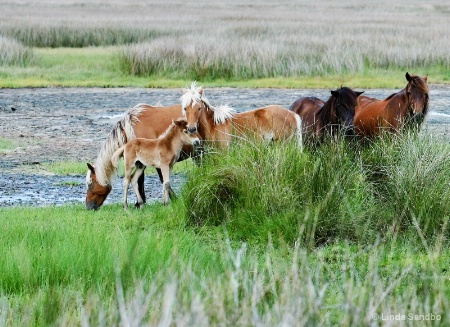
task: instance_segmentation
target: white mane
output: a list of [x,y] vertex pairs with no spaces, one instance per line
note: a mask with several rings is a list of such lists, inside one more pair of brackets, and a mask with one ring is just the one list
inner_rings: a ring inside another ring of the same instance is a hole
[[197,87],[196,85],[196,81],[195,81],[191,84],[190,88],[184,88],[183,91],[183,95],[181,96],[181,100],[182,108],[184,109],[192,103],[195,104],[199,102],[204,101],[203,91],[203,87],[201,86]]
[[181,97],[181,104],[184,111],[189,105],[198,103],[199,102],[203,102],[206,106],[207,110],[210,109],[214,112],[214,124],[221,124],[225,123],[227,119],[232,119],[236,111],[228,105],[222,105],[215,107],[212,106],[207,99],[204,94],[204,90],[202,86],[197,86],[195,80],[189,88],[183,89],[183,94]]
[[225,123],[227,119],[232,119],[235,113],[236,112],[234,108],[233,108],[227,104],[225,105],[220,105],[216,107],[213,107],[212,109],[214,113],[214,124],[216,125]]
[[[124,115],[123,118],[118,121],[107,137],[102,146],[94,164],[96,178],[98,183],[103,186],[110,185],[114,176],[116,169],[112,164],[110,159],[112,155],[117,149],[128,141],[135,138],[134,129],[134,124],[139,122],[139,115],[146,110],[145,104],[139,104],[134,107],[127,110]],[[88,186],[92,183],[91,172],[89,169],[86,176],[86,185]]]

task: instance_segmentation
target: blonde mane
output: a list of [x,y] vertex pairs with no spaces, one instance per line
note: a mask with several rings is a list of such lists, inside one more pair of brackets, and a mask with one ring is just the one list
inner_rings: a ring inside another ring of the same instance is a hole
[[[116,170],[111,161],[111,157],[114,152],[130,140],[135,139],[134,124],[139,121],[139,115],[146,109],[141,103],[132,108],[128,109],[125,113],[123,118],[117,122],[114,128],[113,128],[104,142],[100,150],[94,165],[96,178],[98,183],[103,186],[110,185],[115,174]],[[86,182],[87,186],[92,183],[91,172],[89,169],[86,176]]]
[[220,105],[216,107],[212,107],[211,109],[213,110],[214,116],[213,115],[214,120],[214,124],[216,125],[225,123],[227,119],[231,119],[233,118],[235,113],[236,113],[235,109],[230,106],[227,104],[225,105]]
[[225,123],[227,119],[232,119],[236,111],[228,105],[221,105],[216,107],[212,106],[204,94],[204,90],[202,86],[197,86],[196,81],[194,81],[189,88],[183,88],[183,94],[181,97],[181,103],[183,111],[191,104],[195,105],[196,103],[203,102],[205,105],[207,110],[212,110],[214,114],[213,118],[216,125]]

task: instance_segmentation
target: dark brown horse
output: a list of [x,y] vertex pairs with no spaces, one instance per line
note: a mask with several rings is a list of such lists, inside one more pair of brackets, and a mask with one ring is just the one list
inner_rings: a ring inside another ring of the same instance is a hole
[[427,77],[420,77],[406,73],[405,76],[408,82],[405,88],[398,92],[391,95],[382,101],[374,98],[364,97],[359,97],[354,120],[355,130],[357,135],[367,137],[372,137],[380,134],[385,131],[398,133],[402,128],[408,128],[419,129],[428,111],[429,103],[429,91],[427,83]]
[[355,113],[355,108],[357,104],[357,98],[364,92],[357,92],[347,87],[342,87],[332,92],[330,98],[325,102],[318,98],[314,97],[306,97],[300,98],[291,105],[290,109],[301,117],[302,121],[302,132],[306,143],[322,142],[326,135],[334,137],[341,133],[342,128],[346,135],[354,135],[353,121]]

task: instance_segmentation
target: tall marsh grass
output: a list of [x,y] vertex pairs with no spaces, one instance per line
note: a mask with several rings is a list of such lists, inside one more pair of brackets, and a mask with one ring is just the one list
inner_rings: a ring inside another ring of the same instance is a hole
[[31,62],[34,57],[32,49],[23,45],[17,41],[13,39],[1,36],[0,34],[0,65],[8,65],[25,66]]
[[385,69],[398,68],[419,71],[424,75],[430,67],[448,69],[450,65],[448,26],[450,11],[448,5],[435,1],[401,0],[394,3],[387,0],[368,3],[352,0],[342,2],[318,1],[293,1],[271,2],[266,0],[250,3],[231,0],[219,2],[198,1],[194,4],[187,2],[169,2],[145,3],[138,1],[123,2],[98,0],[81,5],[74,0],[52,1],[22,5],[10,3],[0,4],[0,29],[3,35],[14,38],[28,46],[49,47],[73,47],[123,45],[118,55],[124,72],[142,76],[158,76],[189,79],[241,79],[285,76],[290,77],[350,73],[362,74],[368,69]]
[[427,236],[435,236],[448,229],[446,222],[450,217],[450,195],[446,190],[450,184],[450,147],[443,142],[438,145],[431,138],[409,135],[391,140],[384,138],[364,147],[353,142],[331,143],[317,149],[300,153],[294,145],[256,145],[251,142],[238,142],[224,154],[208,156],[201,167],[195,170],[189,177],[184,195],[186,215],[193,226],[222,225],[235,237],[241,240],[256,242],[265,241],[269,234],[290,244],[301,236],[311,247],[338,239],[345,239],[360,243],[373,242],[380,234],[389,235],[389,231],[402,232],[415,232],[417,227]]

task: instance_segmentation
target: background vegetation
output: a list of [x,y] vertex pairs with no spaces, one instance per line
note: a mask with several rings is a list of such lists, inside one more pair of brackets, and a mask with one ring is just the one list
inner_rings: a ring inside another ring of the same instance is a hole
[[[19,1],[0,4],[0,27],[2,39],[17,43],[14,48],[1,46],[0,57],[15,58],[3,60],[0,75],[4,86],[25,86],[23,80],[26,75],[30,86],[51,84],[64,85],[144,86],[166,84],[168,79],[178,88],[179,80],[228,83],[232,84],[253,79],[267,79],[262,86],[304,87],[318,83],[316,77],[324,77],[322,87],[329,87],[325,83],[339,76],[354,87],[365,87],[369,79],[372,87],[395,87],[391,74],[398,76],[408,70],[421,75],[430,74],[432,82],[449,82],[450,60],[447,27],[450,14],[449,6],[437,1],[379,1],[370,4],[349,0],[344,3],[323,1],[295,1],[244,3],[232,0],[220,3],[200,2],[191,3],[175,2],[99,1],[83,3],[74,0],[56,1],[51,0],[32,4]],[[71,62],[74,52],[79,56],[76,63],[66,64],[66,55]],[[4,65],[26,66],[26,69],[12,69]],[[85,48],[75,52],[67,51],[62,48]],[[52,48],[45,51],[31,51],[37,48]],[[90,57],[88,65],[83,58]],[[99,48],[93,54],[92,47]],[[297,81],[305,77],[307,82]]]

